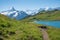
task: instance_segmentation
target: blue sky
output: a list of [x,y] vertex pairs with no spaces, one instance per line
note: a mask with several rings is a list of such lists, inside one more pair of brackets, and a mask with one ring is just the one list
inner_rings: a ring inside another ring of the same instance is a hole
[[41,8],[50,7],[54,8],[55,7],[60,7],[60,0],[0,0],[0,11],[7,10],[11,8],[11,7],[15,7],[15,9],[20,10],[24,10],[31,9],[32,10]]

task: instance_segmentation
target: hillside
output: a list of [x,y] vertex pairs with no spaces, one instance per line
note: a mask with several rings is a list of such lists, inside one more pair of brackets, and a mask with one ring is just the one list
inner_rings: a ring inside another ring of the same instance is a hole
[[48,12],[42,12],[37,14],[39,15],[34,16],[34,18],[44,20],[60,20],[60,11],[46,11]]
[[44,11],[40,12],[37,14],[33,16],[31,16],[27,18],[25,18],[25,21],[28,20],[26,21],[31,20],[29,21],[38,20],[60,20],[60,10],[55,10],[51,11]]
[[[50,12],[46,11],[48,12],[40,12],[37,14],[33,16],[30,16],[22,20],[17,20],[8,18],[8,17],[0,14],[0,36],[1,34],[0,39],[5,40],[42,40],[43,38],[42,39],[42,34],[40,30],[42,29],[38,28],[38,26],[42,26],[41,25],[33,23],[32,21],[35,20],[60,20],[60,11],[48,11]],[[50,40],[60,40],[60,31],[59,33],[60,28],[52,28],[54,27],[47,26],[48,29],[47,32],[49,36]]]
[[29,22],[18,21],[14,19],[9,19],[9,18],[5,16],[0,14],[0,40],[42,40],[42,35],[39,28],[38,27],[37,28],[38,24],[28,23]]

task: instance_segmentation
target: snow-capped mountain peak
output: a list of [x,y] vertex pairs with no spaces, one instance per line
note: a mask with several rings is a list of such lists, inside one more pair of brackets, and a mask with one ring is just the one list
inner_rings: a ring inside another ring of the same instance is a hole
[[10,15],[17,12],[14,8],[13,6],[10,10],[5,11],[1,12],[1,14],[9,16]]
[[49,8],[50,7],[46,7],[45,10],[47,11]]
[[5,15],[11,18],[16,18],[17,20],[22,19],[27,16],[28,16],[26,12],[22,11],[20,11],[16,10],[13,6],[10,10],[4,11],[0,13],[1,14]]
[[13,7],[9,10],[7,10],[8,12],[15,11],[17,10]]
[[38,13],[38,10],[26,10],[25,12],[29,15],[34,15]]

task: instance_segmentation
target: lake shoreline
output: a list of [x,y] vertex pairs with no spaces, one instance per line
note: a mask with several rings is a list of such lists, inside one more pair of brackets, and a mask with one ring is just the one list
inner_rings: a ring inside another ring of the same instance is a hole
[[43,25],[48,26],[57,27],[55,28],[60,28],[60,21],[47,21],[43,20],[45,21],[41,20],[39,21],[37,20],[35,21],[34,22],[34,23]]

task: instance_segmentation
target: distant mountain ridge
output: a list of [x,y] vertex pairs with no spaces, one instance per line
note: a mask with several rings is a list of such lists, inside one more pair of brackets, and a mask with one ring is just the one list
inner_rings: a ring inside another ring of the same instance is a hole
[[40,12],[45,11],[51,11],[56,10],[60,10],[60,7],[54,8],[41,8],[38,10],[32,10],[20,11],[16,10],[13,6],[11,9],[6,11],[2,11],[0,14],[6,15],[7,16],[11,18],[14,18],[18,20],[22,19],[28,16],[32,16],[35,15]]
[[38,13],[38,10],[36,9],[34,10],[26,10],[25,12],[29,15],[34,15]]
[[15,8],[13,6],[12,9],[5,11],[1,12],[0,14],[6,15],[7,16],[11,18],[14,18],[18,20],[25,18],[25,17],[29,15],[26,13],[27,12],[15,10]]

